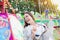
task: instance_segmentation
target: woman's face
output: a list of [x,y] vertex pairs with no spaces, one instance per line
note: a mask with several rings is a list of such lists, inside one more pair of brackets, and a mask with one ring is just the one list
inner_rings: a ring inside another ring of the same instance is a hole
[[29,23],[33,20],[31,16],[28,14],[24,14],[25,21],[28,23]]

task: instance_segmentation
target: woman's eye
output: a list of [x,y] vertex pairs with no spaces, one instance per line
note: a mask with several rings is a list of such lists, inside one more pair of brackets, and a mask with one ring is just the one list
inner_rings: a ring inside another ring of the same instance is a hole
[[27,15],[26,17],[28,17]]

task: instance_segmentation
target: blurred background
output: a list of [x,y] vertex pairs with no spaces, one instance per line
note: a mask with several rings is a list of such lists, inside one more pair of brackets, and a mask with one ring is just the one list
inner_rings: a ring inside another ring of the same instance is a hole
[[[53,18],[54,23],[55,27],[53,28],[55,28],[54,32],[54,36],[55,40],[60,40],[60,0],[0,0],[0,14],[1,12],[4,13],[5,12],[9,14],[15,14],[16,15],[18,20],[20,21],[23,26],[24,24],[24,12],[27,11],[31,12],[32,13],[34,17],[36,22],[40,22],[46,24],[50,21],[49,17],[51,16],[51,18]],[[1,9],[2,6],[2,11]]]

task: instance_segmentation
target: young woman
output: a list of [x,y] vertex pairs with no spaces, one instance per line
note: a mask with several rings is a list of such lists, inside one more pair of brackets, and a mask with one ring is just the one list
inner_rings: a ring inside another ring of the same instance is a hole
[[24,40],[42,40],[41,38],[42,34],[46,31],[45,30],[43,26],[36,23],[35,24],[35,20],[33,16],[30,12],[25,12],[24,15],[25,24],[24,27]]

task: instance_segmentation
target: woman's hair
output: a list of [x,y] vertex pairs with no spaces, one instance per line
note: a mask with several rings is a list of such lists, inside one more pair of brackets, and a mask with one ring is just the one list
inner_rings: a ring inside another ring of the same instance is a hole
[[[27,14],[31,16],[31,18],[35,21],[34,17],[33,16],[30,12],[24,12],[24,15]],[[28,24],[25,20],[25,23],[24,28],[29,25],[31,24]],[[24,19],[25,19],[25,18],[24,17]]]

